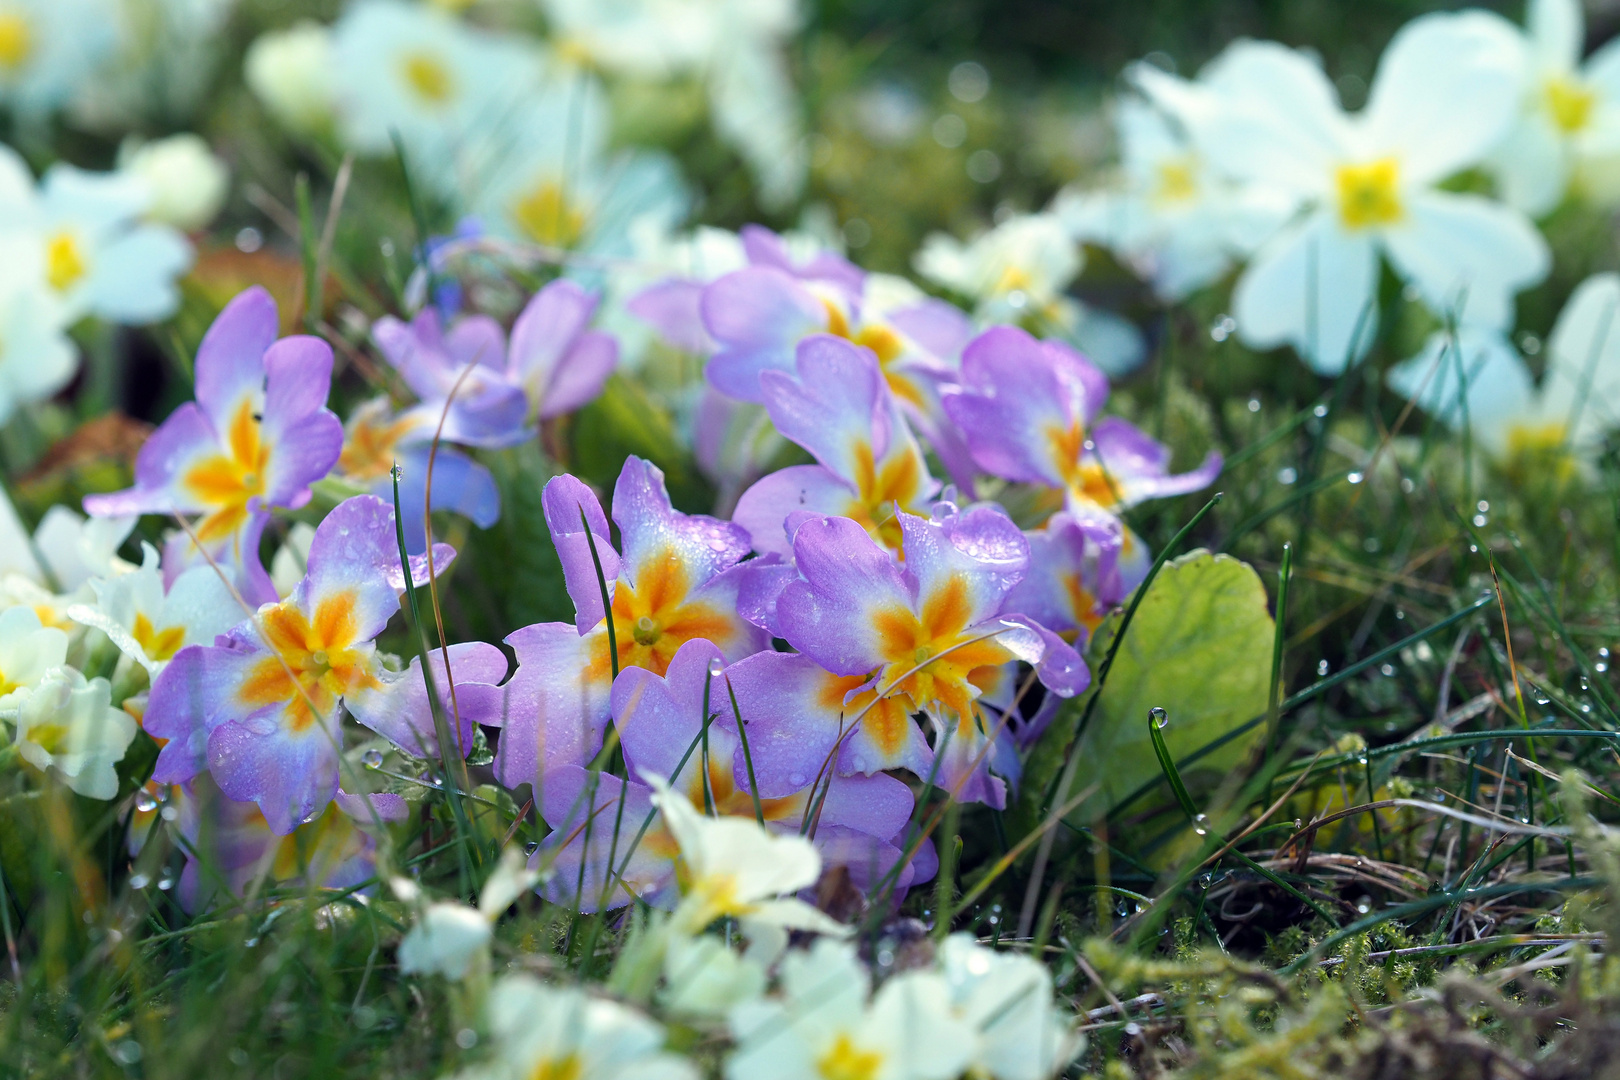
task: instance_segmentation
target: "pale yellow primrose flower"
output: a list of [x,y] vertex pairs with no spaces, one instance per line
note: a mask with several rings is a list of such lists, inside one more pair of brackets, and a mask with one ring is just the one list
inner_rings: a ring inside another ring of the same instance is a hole
[[1257,251],[1234,289],[1232,311],[1240,338],[1253,349],[1292,345],[1319,374],[1334,375],[1370,345],[1377,316],[1376,283],[1383,258],[1433,312],[1460,322],[1501,329],[1512,324],[1515,293],[1545,278],[1551,262],[1546,243],[1522,213],[1481,196],[1443,190],[1442,181],[1482,161],[1502,138],[1517,109],[1521,64],[1511,28],[1494,15],[1466,12],[1424,15],[1399,30],[1381,58],[1364,110],[1345,114],[1334,86],[1314,59],[1275,43],[1239,41],[1217,58],[1196,85],[1138,65],[1136,81],[1146,94],[1185,126],[1201,155],[1230,180],[1271,192],[1297,211],[1291,221]]
[[809,952],[792,951],[781,962],[782,997],[748,1002],[733,1010],[728,1023],[739,1045],[724,1067],[726,1080],[949,1080],[960,1075],[973,1061],[977,1036],[952,1010],[947,982],[937,971],[909,971],[890,978],[868,1002],[870,975],[849,944],[822,939]]
[[527,975],[511,975],[498,980],[491,990],[487,1011],[489,1040],[493,1045],[493,1060],[458,1074],[461,1080],[698,1080],[698,1071],[687,1059],[664,1051],[665,1034],[658,1024],[624,1005],[591,997],[580,989],[550,987]]
[[[485,956],[493,934],[493,925],[512,903],[540,879],[539,873],[526,869],[522,856],[514,849],[508,847],[482,890],[477,908],[455,901],[434,902],[423,909],[417,922],[401,941],[398,951],[400,970],[407,974],[441,974],[453,980],[464,978],[478,959]],[[403,899],[414,900],[419,894],[414,882],[401,878],[393,882],[394,889]]]
[[1084,1046],[1084,1038],[1074,1032],[1072,1020],[1063,1016],[1054,1008],[1051,972],[1030,956],[999,952],[981,946],[967,933],[952,934],[941,948],[938,961],[950,992],[952,1007],[965,1024],[979,1033],[971,1067],[971,1074],[1001,1080],[1046,1080],[1068,1065]]
[[138,730],[132,717],[111,705],[111,686],[105,678],[88,679],[70,667],[55,667],[46,672],[31,690],[14,692],[22,696],[14,718],[16,749],[27,763],[57,776],[78,794],[104,801],[116,797],[119,781],[115,769]]
[[684,894],[672,917],[671,926],[678,933],[695,933],[722,916],[734,916],[745,925],[766,924],[841,936],[851,930],[810,905],[793,898],[775,899],[816,883],[821,871],[821,857],[812,843],[799,836],[774,834],[752,820],[738,817],[709,818],[701,815],[683,795],[672,792],[663,778],[648,777],[655,790],[653,801],[663,812],[664,822],[680,848],[679,876]]
[[1487,163],[1506,201],[1537,218],[1553,210],[1572,189],[1612,204],[1620,195],[1616,182],[1620,175],[1620,42],[1606,42],[1583,64],[1584,17],[1578,0],[1530,0],[1524,32],[1514,32],[1520,44],[1524,81],[1518,119]]

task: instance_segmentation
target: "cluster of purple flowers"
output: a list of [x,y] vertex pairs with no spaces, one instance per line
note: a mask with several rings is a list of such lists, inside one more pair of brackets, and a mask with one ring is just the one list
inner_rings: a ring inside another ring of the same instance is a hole
[[[1004,325],[976,333],[964,314],[927,298],[883,310],[859,269],[830,253],[796,263],[773,233],[744,230],[749,266],[708,282],[666,280],[629,303],[676,347],[705,354],[710,393],[753,405],[815,461],[748,478],[729,521],[675,510],[658,467],[629,457],[605,510],[596,492],[571,474],[552,478],[542,499],[576,619],[518,628],[503,643],[461,642],[428,660],[464,755],[480,726],[497,732],[494,778],[513,791],[527,785],[552,835],[536,856],[560,868],[542,887],[550,899],[589,906],[674,898],[676,847],[657,821],[632,845],[659,776],[712,814],[760,815],[770,828],[810,832],[826,860],[865,884],[890,874],[902,888],[933,873],[926,844],[905,867],[914,794],[897,773],[999,808],[1019,779],[1021,752],[1091,676],[1080,653],[1095,624],[1140,581],[1147,553],[1116,515],[1124,506],[1209,485],[1221,466],[1216,456],[1192,474],[1170,475],[1167,449],[1124,420],[1098,417],[1109,390],[1104,373],[1071,348]],[[154,779],[256,806],[271,836],[323,821],[339,792],[344,713],[418,758],[442,753],[419,664],[391,671],[374,647],[407,583],[445,572],[455,552],[426,542],[427,455],[434,454],[433,505],[489,525],[499,513],[499,494],[486,468],[445,444],[495,450],[533,437],[537,425],[596,397],[618,361],[615,339],[590,328],[595,298],[562,280],[536,294],[507,334],[486,315],[379,320],[373,337],[419,403],[399,409],[383,398],[360,407],[344,428],[326,408],[332,353],[316,338],[276,338],[276,309],[262,289],[246,292],[224,310],[197,355],[197,402],[174,413],[141,452],[134,489],[86,501],[92,514],[169,513],[189,522],[164,557],[167,578],[204,559],[228,574],[244,601],[244,621],[212,644],[184,647],[153,682],[143,726],[164,744]],[[279,597],[257,553],[271,510],[299,508],[327,473],[374,493],[346,499],[317,528],[302,581]],[[1027,488],[1045,523],[1025,532],[998,503],[977,500],[985,480]],[[410,568],[402,567],[388,492],[399,462]],[[624,775],[594,769],[612,730]],[[926,447],[952,484],[934,477]]]

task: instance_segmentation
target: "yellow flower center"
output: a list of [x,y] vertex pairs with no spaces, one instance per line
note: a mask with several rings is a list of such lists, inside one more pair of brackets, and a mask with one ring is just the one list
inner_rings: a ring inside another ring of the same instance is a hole
[[[690,600],[691,586],[686,566],[673,549],[665,549],[639,569],[635,587],[622,580],[615,586],[611,613],[620,669],[640,666],[663,676],[679,647],[694,638],[705,638],[723,649],[731,647],[737,633],[732,619],[711,603]],[[592,631],[591,658],[584,677],[591,682],[606,682],[612,675],[605,620]]]
[[560,183],[553,180],[544,180],[524,195],[513,206],[513,218],[526,235],[537,243],[553,247],[568,248],[579,240],[585,230],[586,218],[582,210],[568,199]]
[[198,539],[204,543],[220,540],[232,534],[249,518],[252,501],[265,493],[263,478],[269,463],[271,448],[261,437],[259,418],[253,414],[251,401],[242,401],[227,433],[228,451],[202,460],[185,475],[182,484],[203,503],[213,508],[196,528]]
[[88,271],[87,261],[76,239],[71,233],[64,231],[54,234],[46,243],[46,278],[51,287],[59,292],[66,291],[77,283]]
[[284,705],[290,730],[296,733],[307,730],[317,720],[330,716],[337,699],[352,691],[377,685],[370,667],[373,650],[370,642],[358,636],[355,594],[346,591],[323,599],[310,619],[289,600],[263,611],[259,617],[261,632],[272,651],[257,661],[237,690],[241,703],[254,709],[274,704]]
[[1565,134],[1573,134],[1585,128],[1589,122],[1596,102],[1596,92],[1577,80],[1566,76],[1555,76],[1547,80],[1544,87],[1545,106],[1555,126]]
[[415,51],[406,55],[401,62],[401,69],[407,85],[419,98],[432,105],[444,105],[455,93],[454,81],[448,68],[436,57],[424,51]]
[[846,1033],[840,1033],[831,1047],[817,1059],[816,1064],[820,1076],[827,1080],[873,1080],[883,1063],[883,1055],[879,1052],[862,1049]]
[[412,421],[405,418],[389,419],[386,408],[378,409],[364,408],[350,420],[346,441],[338,460],[338,472],[357,481],[369,481],[389,475],[395,457],[397,444],[413,427]]
[[12,11],[0,13],[0,69],[15,71],[21,68],[32,52],[33,47],[32,34],[29,24],[21,13]]
[[1157,166],[1157,188],[1155,195],[1158,201],[1165,203],[1181,202],[1193,199],[1197,193],[1196,172],[1194,162],[1190,157],[1183,156],[1164,161]]
[[1399,165],[1395,158],[1387,157],[1372,162],[1340,166],[1337,172],[1337,186],[1341,221],[1347,229],[1356,230],[1389,225],[1399,221],[1404,215],[1399,189]]
[[137,613],[132,630],[132,635],[151,661],[165,661],[171,659],[184,643],[185,631],[183,627],[175,626],[167,627],[160,631],[156,630],[149,618],[143,613]]
[[530,1073],[528,1080],[579,1080],[583,1072],[583,1064],[578,1054],[572,1052],[557,1058],[544,1058],[538,1062]]

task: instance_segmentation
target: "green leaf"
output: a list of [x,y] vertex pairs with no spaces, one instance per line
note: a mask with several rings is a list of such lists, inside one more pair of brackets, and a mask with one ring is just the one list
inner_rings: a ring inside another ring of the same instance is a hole
[[[1074,814],[1077,821],[1093,821],[1148,781],[1161,782],[1158,796],[1138,806],[1171,805],[1148,725],[1149,709],[1163,707],[1169,718],[1162,732],[1170,754],[1178,762],[1266,711],[1274,628],[1265,590],[1255,570],[1235,558],[1199,550],[1167,563],[1150,587],[1121,646],[1090,723],[1075,751],[1081,756],[1074,791],[1096,784],[1098,792]],[[1024,800],[1039,799],[1062,763],[1082,697],[1064,709],[1032,755],[1024,786]],[[1208,792],[1245,760],[1264,729],[1258,726],[1179,771],[1191,793]],[[1117,630],[1122,615],[1118,610],[1099,626],[1087,650],[1094,670]],[[1030,821],[1030,807],[1020,806],[1021,816]]]

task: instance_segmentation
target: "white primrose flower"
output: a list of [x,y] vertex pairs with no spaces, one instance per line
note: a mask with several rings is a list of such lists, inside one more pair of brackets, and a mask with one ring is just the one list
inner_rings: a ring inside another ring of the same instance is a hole
[[204,102],[225,51],[226,24],[238,0],[101,0],[102,17],[123,25],[114,54],[77,87],[72,104],[73,119],[82,126],[101,131],[135,130],[154,124],[172,125],[176,120],[192,116]]
[[190,132],[144,143],[126,140],[119,153],[120,169],[143,180],[152,193],[152,201],[147,211],[148,219],[190,232],[198,230],[210,223],[223,206],[229,188],[229,169],[201,137]]
[[1442,191],[1440,182],[1481,161],[1501,137],[1516,109],[1520,84],[1518,55],[1510,28],[1495,16],[1473,13],[1426,15],[1402,27],[1383,54],[1364,110],[1353,116],[1343,113],[1333,86],[1313,59],[1274,43],[1238,42],[1216,59],[1193,93],[1184,82],[1140,69],[1137,83],[1184,123],[1204,156],[1233,180],[1267,189],[1297,208],[1296,218],[1259,250],[1235,287],[1232,310],[1243,342],[1257,349],[1291,344],[1319,374],[1335,374],[1371,343],[1381,254],[1432,310],[1462,322],[1501,327],[1512,321],[1514,293],[1544,278],[1550,260],[1545,242],[1521,213],[1477,195]]
[[1465,324],[1454,333],[1436,331],[1419,354],[1390,369],[1389,386],[1456,430],[1466,427],[1481,448],[1494,459],[1510,460],[1528,452],[1568,450],[1574,461],[1591,461],[1604,433],[1620,428],[1620,274],[1605,273],[1591,276],[1574,291],[1559,316],[1545,346],[1546,368],[1539,387],[1521,354],[1500,331]]
[[[539,880],[539,874],[526,868],[522,857],[512,847],[504,850],[499,862],[481,892],[477,909],[457,901],[432,902],[423,909],[416,923],[401,941],[398,950],[399,969],[406,974],[440,974],[455,981],[465,977],[479,959],[485,957],[493,934],[493,925],[511,904]],[[415,883],[401,878],[393,886],[404,899],[414,899],[418,894]]]
[[[480,220],[495,236],[528,244],[618,259],[634,256],[633,230],[668,231],[683,215],[689,201],[673,161],[661,154],[641,151],[615,151],[610,147],[611,115],[607,96],[599,81],[584,72],[557,71],[510,113],[500,153],[485,155],[471,207]],[[597,266],[584,263],[570,270],[570,275],[597,287],[606,274]]]
[[38,614],[30,606],[12,606],[0,613],[0,710],[17,708],[30,691],[51,671],[65,664],[69,636],[60,629],[43,624]]
[[[118,794],[116,767],[136,735],[137,725],[129,714],[111,706],[111,686],[105,678],[87,679],[72,667],[50,667],[28,691],[14,691],[0,699],[0,707],[13,700],[14,741],[22,758],[34,767],[60,777],[74,793],[108,801]],[[0,616],[0,639],[4,639],[9,611]]]
[[193,251],[183,236],[169,226],[141,222],[153,198],[145,183],[133,177],[114,173],[91,173],[60,162],[48,171],[38,189],[23,159],[8,147],[0,146],[0,293],[9,285],[41,289],[61,308],[64,322],[89,314],[117,322],[140,324],[166,318],[179,307],[176,279],[192,265]]
[[1506,201],[1537,218],[1555,208],[1572,188],[1613,200],[1620,192],[1615,190],[1615,173],[1620,170],[1620,42],[1610,41],[1581,64],[1585,22],[1579,0],[1529,0],[1525,31],[1518,36],[1524,67],[1524,86],[1518,119],[1487,162]]
[[979,1034],[970,1070],[972,1075],[1004,1080],[1045,1080],[1061,1071],[1083,1049],[1084,1039],[1073,1031],[1073,1023],[1054,1008],[1051,973],[1045,966],[1028,956],[998,952],[978,945],[970,934],[955,934],[946,939],[939,956],[939,965],[950,991],[952,1006],[964,1022]]
[[1086,308],[1064,293],[1083,267],[1083,254],[1064,219],[1054,212],[1014,216],[966,243],[944,233],[929,234],[912,260],[920,276],[974,300],[980,323],[1015,322],[1033,319],[1040,330],[1064,334],[1108,372],[1121,373],[1137,366],[1144,354],[1144,342],[1135,327],[1114,315]]
[[666,935],[663,964],[664,984],[659,996],[661,1004],[674,1015],[719,1019],[744,1002],[759,998],[767,988],[770,967],[786,948],[788,937],[786,929],[755,923],[748,928],[752,936],[747,948],[740,954],[719,937],[711,934],[692,936],[676,933]]
[[99,518],[87,518],[67,506],[56,504],[47,510],[34,534],[34,547],[42,558],[53,582],[65,593],[79,593],[93,578],[108,578],[134,570],[133,566],[119,557],[117,552],[132,531],[138,519],[134,516]]
[[213,644],[214,638],[249,617],[215,568],[204,564],[184,571],[165,589],[157,551],[150,545],[143,545],[145,557],[140,569],[89,582],[97,602],[75,604],[67,608],[68,617],[81,624],[103,631],[119,650],[155,677],[181,648],[191,644]]
[[395,133],[405,145],[412,177],[448,199],[484,184],[493,159],[508,153],[521,134],[530,99],[539,93],[543,62],[539,47],[515,35],[497,35],[472,28],[440,7],[394,0],[362,0],[349,6],[332,29],[332,79],[339,130],[348,146],[364,154],[392,155]]
[[116,48],[120,34],[122,6],[105,0],[0,0],[0,105],[35,119],[68,102],[86,79]]
[[580,989],[551,987],[528,975],[510,975],[495,982],[487,1006],[487,1021],[494,1054],[490,1061],[457,1074],[465,1080],[698,1080],[698,1071],[688,1060],[664,1050],[665,1036],[660,1025],[624,1005],[592,997]]
[[288,29],[267,32],[256,39],[245,54],[243,75],[245,83],[281,124],[295,133],[312,133],[332,121],[335,96],[332,33],[327,27],[311,20],[303,20]]
[[719,135],[737,148],[760,181],[760,200],[773,209],[788,205],[801,192],[808,168],[801,147],[803,115],[782,54],[782,45],[800,25],[801,13],[795,0],[541,0],[561,52],[607,71],[654,82],[695,75],[705,81],[713,124]]
[[79,351],[67,333],[66,309],[42,282],[23,281],[19,274],[10,282],[0,270],[0,426],[7,422],[18,409],[51,397],[71,382],[79,367]]
[[1171,118],[1146,101],[1130,95],[1116,102],[1114,117],[1121,153],[1119,184],[1095,191],[1071,186],[1058,194],[1052,209],[1077,239],[1108,248],[1152,284],[1164,300],[1176,302],[1222,278],[1238,258],[1246,257],[1288,217],[1290,206],[1255,187],[1236,184],[1216,172]]
[[739,1045],[724,1066],[726,1080],[946,1080],[960,1075],[974,1059],[976,1035],[952,1010],[948,985],[937,971],[909,971],[890,978],[869,1001],[870,975],[850,945],[823,939],[808,952],[792,951],[780,962],[782,996],[744,1003],[733,1011],[728,1023]]
[[754,925],[771,925],[841,936],[851,930],[809,904],[792,897],[779,898],[817,882],[821,868],[820,854],[811,842],[799,836],[775,834],[751,819],[729,816],[712,818],[701,815],[684,795],[671,791],[664,779],[650,776],[655,804],[662,810],[664,822],[679,848],[684,871],[681,900],[670,920],[676,933],[696,933],[723,915],[737,917],[747,934]]

